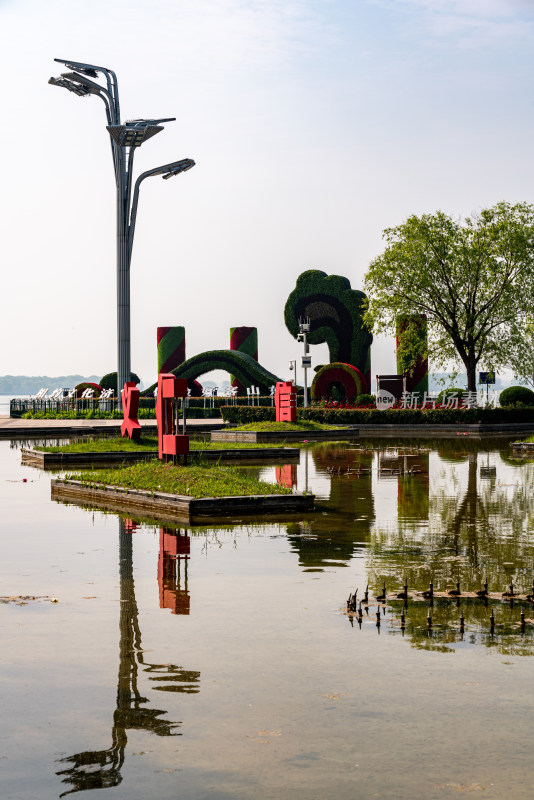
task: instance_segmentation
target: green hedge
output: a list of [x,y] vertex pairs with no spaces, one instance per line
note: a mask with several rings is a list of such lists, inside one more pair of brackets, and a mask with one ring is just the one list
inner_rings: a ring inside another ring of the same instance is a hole
[[[430,409],[390,409],[386,410],[370,409],[325,409],[318,407],[311,407],[306,409],[298,408],[297,419],[309,420],[329,424],[391,424],[395,425],[418,424],[494,424],[520,422],[534,422],[534,407],[512,408]],[[275,409],[249,406],[226,406],[221,409],[222,418],[227,422],[237,424],[273,420],[275,419]]]
[[532,405],[534,401],[534,392],[526,386],[511,386],[502,391],[499,398],[499,402],[502,407],[508,407],[520,404],[526,406]]
[[252,422],[275,421],[275,407],[245,406],[231,405],[221,407],[220,412],[224,421],[235,424],[243,424]]

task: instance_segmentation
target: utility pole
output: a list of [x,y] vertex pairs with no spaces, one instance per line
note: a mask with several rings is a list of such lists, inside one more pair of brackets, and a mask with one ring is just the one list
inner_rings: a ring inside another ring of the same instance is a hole
[[301,362],[304,374],[304,400],[303,404],[305,408],[308,405],[307,369],[311,368],[311,356],[309,356],[309,346],[307,340],[307,335],[310,330],[310,317],[299,318],[299,333],[296,340],[303,342],[304,354],[302,357]]
[[[173,162],[142,173],[137,179],[132,196],[132,177],[135,149],[164,129],[161,123],[175,121],[176,118],[138,119],[121,123],[118,84],[116,73],[108,68],[62,59],[53,59],[67,67],[71,71],[64,73],[58,78],[50,78],[48,83],[66,89],[80,97],[91,95],[98,96],[104,102],[113,160],[116,188],[117,210],[117,341],[118,370],[117,390],[118,408],[122,406],[121,393],[125,382],[130,380],[131,365],[130,322],[130,269],[140,184],[147,177],[159,175],[166,179],[192,168],[196,163],[188,158]],[[104,85],[93,80],[99,78],[106,80]]]

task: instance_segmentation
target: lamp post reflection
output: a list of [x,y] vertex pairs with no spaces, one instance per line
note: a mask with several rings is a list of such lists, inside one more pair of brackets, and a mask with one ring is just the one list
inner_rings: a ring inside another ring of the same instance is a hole
[[60,763],[68,766],[56,773],[69,788],[59,796],[63,797],[74,792],[118,786],[122,780],[121,770],[124,762],[128,730],[144,730],[160,736],[177,736],[176,729],[182,724],[161,718],[167,711],[160,709],[147,707],[149,700],[143,696],[139,688],[139,668],[148,675],[148,680],[157,683],[152,688],[156,690],[189,693],[199,692],[200,672],[185,670],[175,664],[156,664],[144,662],[133,574],[133,547],[132,534],[138,526],[129,520],[119,519],[119,574],[120,578],[119,661],[116,701],[111,732],[111,745],[106,749],[82,752],[60,759]]

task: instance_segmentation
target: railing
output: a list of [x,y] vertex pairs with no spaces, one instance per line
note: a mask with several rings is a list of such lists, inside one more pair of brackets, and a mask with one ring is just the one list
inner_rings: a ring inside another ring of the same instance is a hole
[[[122,411],[117,410],[117,402],[116,398],[101,400],[90,398],[77,399],[65,397],[58,400],[29,398],[21,399],[11,399],[10,404],[10,417],[19,418],[29,412],[35,415],[64,418],[113,418],[122,419]],[[220,395],[207,396],[201,397],[188,397],[186,401],[188,418],[221,418],[221,406],[249,403],[253,403],[251,396],[245,397],[231,397]],[[156,399],[152,397],[141,397],[139,404],[139,419],[156,419]],[[273,398],[269,396],[261,396],[255,395],[253,404],[261,406],[273,406]]]

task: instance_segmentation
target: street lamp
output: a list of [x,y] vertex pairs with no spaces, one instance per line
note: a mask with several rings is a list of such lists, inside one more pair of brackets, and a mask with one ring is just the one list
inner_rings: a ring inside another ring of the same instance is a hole
[[[146,177],[160,175],[166,179],[192,168],[196,163],[191,159],[182,159],[145,172],[138,177],[132,194],[132,174],[135,149],[164,129],[162,123],[173,121],[177,118],[137,119],[121,123],[118,84],[115,72],[107,68],[63,59],[53,59],[72,71],[64,73],[58,78],[50,78],[48,83],[66,89],[81,97],[92,95],[100,97],[105,104],[107,127],[110,137],[115,176],[117,200],[117,324],[118,368],[117,395],[120,408],[122,403],[121,392],[125,382],[130,380],[131,365],[130,352],[130,268],[140,184]],[[104,78],[105,86],[92,79]]]
[[296,340],[303,342],[304,350],[304,354],[302,357],[301,363],[304,375],[304,398],[303,403],[304,407],[308,407],[307,369],[311,367],[311,358],[309,355],[309,346],[307,340],[307,335],[310,331],[311,324],[309,317],[302,319],[299,318],[299,333]]

